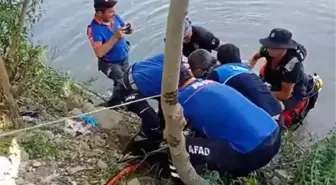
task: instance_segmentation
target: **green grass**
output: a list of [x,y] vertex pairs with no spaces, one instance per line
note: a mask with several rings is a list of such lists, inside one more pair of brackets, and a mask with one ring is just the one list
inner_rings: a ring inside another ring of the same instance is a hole
[[315,143],[312,147],[307,153],[307,154],[303,156],[303,160],[294,173],[294,180],[289,184],[294,185],[335,185],[336,183],[336,135],[335,133],[332,133],[326,137],[326,138]]
[[[279,161],[279,163],[269,169],[263,169],[259,171],[263,172],[272,173],[276,169],[280,169],[284,170],[292,177],[286,181],[282,180],[283,185],[336,185],[336,133],[332,132],[325,138],[313,144],[311,148],[305,149],[299,147],[297,143],[294,142],[291,134],[285,134],[283,137],[283,141],[281,155]],[[215,171],[206,171],[202,176],[208,181],[209,185],[261,185],[266,184],[271,185],[271,179],[265,179],[265,177],[256,175],[242,178],[234,179],[227,175],[221,175]]]
[[51,139],[46,137],[42,134],[36,133],[38,134],[31,134],[27,137],[25,137],[21,143],[21,144],[26,151],[29,155],[31,159],[43,158],[48,157],[58,157],[60,150],[59,151],[60,147]]

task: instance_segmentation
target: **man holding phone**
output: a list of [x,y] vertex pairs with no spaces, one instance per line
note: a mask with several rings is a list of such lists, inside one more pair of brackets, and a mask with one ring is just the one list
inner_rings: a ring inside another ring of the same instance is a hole
[[129,23],[126,24],[120,16],[116,14],[115,10],[116,0],[94,0],[95,15],[93,19],[87,28],[87,34],[91,44],[98,59],[98,70],[101,71],[108,77],[114,81],[114,89],[113,94],[109,103],[112,105],[117,103],[116,97],[119,95],[114,92],[117,92],[118,85],[121,81],[123,74],[129,66],[128,62],[128,58],[130,46],[129,42],[123,37],[123,34],[131,34],[133,30],[131,24]]

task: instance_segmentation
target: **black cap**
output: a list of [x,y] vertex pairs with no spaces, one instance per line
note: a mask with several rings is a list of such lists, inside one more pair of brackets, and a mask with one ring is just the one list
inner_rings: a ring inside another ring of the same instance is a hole
[[114,7],[117,3],[117,1],[115,0],[94,0],[94,8],[97,9],[103,9],[110,8]]
[[286,29],[280,28],[275,28],[273,29],[272,29],[268,37],[260,39],[259,41],[265,48],[284,49],[293,49],[297,48],[298,44],[297,42],[292,39],[292,33]]
[[232,63],[240,63],[241,61],[240,55],[240,51],[238,47],[233,44],[229,43],[222,45],[218,48],[217,49],[217,59],[221,64]]

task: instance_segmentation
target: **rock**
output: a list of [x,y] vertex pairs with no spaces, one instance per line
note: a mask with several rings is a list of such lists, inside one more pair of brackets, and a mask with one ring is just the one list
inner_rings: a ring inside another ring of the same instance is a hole
[[91,150],[91,148],[86,142],[82,142],[84,143],[81,143],[81,147],[85,150]]
[[26,173],[27,169],[28,164],[29,165],[27,161],[24,161],[20,163],[19,170],[19,174],[23,174]]
[[59,144],[64,143],[64,137],[62,135],[58,134],[57,134],[53,140],[54,143]]
[[49,167],[42,166],[40,167],[38,167],[35,172],[36,175],[42,178],[48,177],[49,176],[53,174],[54,173],[54,169],[53,168],[48,166]]
[[[114,110],[110,110],[109,109],[97,112],[90,114],[96,118],[96,119],[100,124],[102,128],[108,129],[112,128],[117,124],[123,119],[123,115],[120,113]],[[87,102],[83,104],[83,110],[86,112],[90,112],[98,109],[102,109],[105,107],[96,107],[91,103]]]
[[48,161],[48,165],[50,168],[57,169],[57,162],[55,161]]
[[87,181],[82,182],[84,183],[80,183],[83,185],[89,185],[91,184]]
[[102,150],[97,148],[93,150],[94,153],[99,154],[103,154],[105,152]]
[[139,180],[137,179],[139,178],[135,178],[127,182],[127,185],[141,185]]
[[72,110],[71,109],[77,108],[82,106],[83,98],[79,96],[72,96],[74,97],[70,97],[66,102],[66,104],[68,108],[68,109]]
[[59,184],[65,185],[69,185],[73,184],[73,182],[71,178],[67,176],[60,176],[58,177],[52,181],[57,182],[55,185],[61,185]]
[[75,167],[69,170],[69,171],[70,174],[74,174],[80,171],[85,170],[86,170],[86,168],[81,166],[76,166],[78,167]]
[[29,184],[25,184],[28,185],[36,185],[32,183],[27,183]]
[[291,179],[289,178],[291,178],[285,170],[275,170],[274,172],[275,176],[276,176],[282,180],[286,180],[284,181],[289,180]]
[[[141,185],[155,185],[157,184],[153,178],[151,177],[145,176],[141,176],[143,177],[138,177],[138,179]],[[171,184],[169,180],[165,180],[163,178],[161,184],[168,184],[166,185]]]
[[42,134],[44,136],[49,139],[55,138],[54,137],[54,135],[52,131],[51,131],[45,130],[47,131],[43,131]]
[[95,110],[96,108],[93,104],[89,102],[85,102],[84,104],[83,102],[83,111],[86,112],[90,112]]
[[282,183],[282,181],[280,180],[281,179],[276,176],[271,179],[272,185],[281,185]]
[[[92,114],[92,116],[94,116],[99,123],[102,128],[109,129],[114,128],[119,122],[123,120],[123,115],[120,113],[116,111],[112,110],[105,110],[103,111],[97,112]],[[98,109],[103,108],[101,107],[97,107]]]
[[58,178],[59,176],[59,174],[52,174],[52,175],[45,177],[42,181],[46,184],[50,184],[50,182],[54,179]]
[[31,165],[36,168],[37,167],[39,167],[43,164],[40,162],[36,161]]
[[19,149],[21,150],[21,161],[25,161],[29,160],[29,155],[23,148]]
[[71,110],[70,112],[71,116],[72,114],[73,116],[82,114],[82,111],[80,109],[76,108],[75,108]]
[[99,147],[105,146],[106,144],[106,140],[103,139],[98,135],[94,137],[93,140],[94,145],[98,146]]
[[97,163],[97,165],[99,168],[104,170],[108,168],[108,165],[104,162],[101,160],[100,159]]
[[32,172],[26,172],[23,177],[23,179],[27,182],[25,184],[28,182],[34,182],[35,178],[35,174]]
[[19,185],[25,185],[26,182],[25,182],[23,178],[19,178],[15,180],[16,184]]

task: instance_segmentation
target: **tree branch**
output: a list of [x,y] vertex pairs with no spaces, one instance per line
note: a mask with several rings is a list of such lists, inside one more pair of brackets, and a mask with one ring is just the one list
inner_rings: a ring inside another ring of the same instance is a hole
[[17,34],[14,34],[14,37],[8,53],[8,59],[12,59],[13,56],[15,52],[16,51],[20,36],[19,35],[24,24],[26,16],[27,10],[31,0],[24,0],[24,2],[23,2],[19,18],[19,29]]

